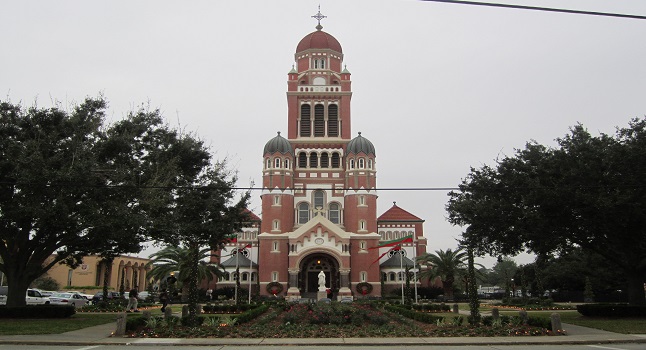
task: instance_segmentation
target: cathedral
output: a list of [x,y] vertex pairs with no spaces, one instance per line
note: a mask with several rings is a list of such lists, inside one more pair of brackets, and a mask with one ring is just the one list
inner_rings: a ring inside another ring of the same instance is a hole
[[304,36],[297,44],[294,57],[295,63],[287,75],[287,134],[279,133],[264,145],[262,162],[261,218],[249,212],[252,219],[235,240],[218,254],[227,275],[217,282],[216,288],[234,287],[239,276],[241,288],[248,288],[255,294],[293,299],[316,298],[323,282],[326,296],[338,300],[351,297],[378,297],[391,290],[397,290],[403,283],[406,267],[411,268],[415,257],[425,252],[427,241],[423,234],[423,220],[395,204],[377,217],[377,162],[375,145],[360,133],[352,134],[351,103],[352,94],[351,73],[343,66],[344,55],[341,45],[335,37],[322,30],[321,19],[325,17],[320,12],[312,18],[319,20],[316,30]]

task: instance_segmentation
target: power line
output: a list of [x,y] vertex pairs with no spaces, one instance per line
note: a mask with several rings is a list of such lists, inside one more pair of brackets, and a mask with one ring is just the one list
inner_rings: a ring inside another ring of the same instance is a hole
[[625,14],[612,13],[588,11],[564,9],[553,8],[533,6],[529,6],[508,4],[493,3],[469,1],[453,0],[422,0],[420,1],[446,3],[481,6],[494,7],[518,9],[551,12],[588,15],[625,18],[645,20],[646,16]]
[[[42,186],[52,188],[63,188],[67,187],[82,188],[128,189],[199,189],[208,187],[206,186],[181,186],[173,185],[167,186],[135,185],[108,185],[104,184],[96,185],[84,185],[76,183],[51,183],[43,184],[20,182],[0,182],[0,186]],[[504,189],[534,189],[557,188],[566,188],[571,189],[575,188],[582,189],[617,188],[645,188],[646,185],[636,184],[610,184],[603,185],[555,186],[505,186]],[[461,189],[458,187],[384,187],[380,188],[373,188],[369,191],[456,191]],[[251,187],[231,187],[231,190],[255,191],[262,190],[275,190],[284,191],[289,190],[293,191],[306,190],[320,190],[321,188],[315,186],[306,188],[275,188]],[[348,191],[357,190],[357,188],[334,188],[334,190],[343,191]],[[498,190],[501,188],[490,188],[490,190]]]

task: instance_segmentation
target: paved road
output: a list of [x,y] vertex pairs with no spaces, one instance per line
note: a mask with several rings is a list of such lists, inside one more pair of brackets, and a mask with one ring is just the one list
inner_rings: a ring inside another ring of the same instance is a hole
[[[488,345],[450,346],[449,349],[480,350],[586,350],[643,350],[646,346],[642,344],[580,345],[568,345],[556,344],[554,345]],[[93,350],[159,350],[161,346],[104,345],[76,346],[44,345],[0,345],[0,350]],[[207,347],[203,346],[188,346],[181,345],[175,346],[171,349],[192,350],[276,350],[276,346],[263,345],[253,346],[241,346],[233,345],[211,346]],[[415,345],[411,346],[397,345],[395,349],[412,350],[435,350],[445,348],[447,346],[440,344],[434,345]],[[339,349],[366,350],[382,350],[391,349],[394,347],[385,347],[382,345],[375,345],[371,346],[349,346],[339,347]],[[289,346],[281,346],[280,349],[291,350],[321,350],[325,348],[324,346],[308,346],[293,345]]]
[[180,339],[158,338],[134,338],[112,337],[111,333],[115,330],[115,323],[106,324],[60,334],[40,335],[0,335],[0,350],[13,349],[30,349],[90,350],[119,349],[134,346],[138,349],[156,349],[167,346],[175,346],[184,349],[238,349],[275,349],[280,346],[282,348],[315,349],[319,350],[323,347],[330,347],[360,349],[423,349],[447,347],[451,348],[468,346],[468,350],[493,349],[518,350],[537,349],[611,349],[623,350],[646,349],[646,334],[638,335],[621,334],[572,325],[563,324],[568,336],[502,337],[447,337],[425,338],[418,337],[402,338],[326,338],[258,339],[236,338],[231,339],[219,338],[184,338]]

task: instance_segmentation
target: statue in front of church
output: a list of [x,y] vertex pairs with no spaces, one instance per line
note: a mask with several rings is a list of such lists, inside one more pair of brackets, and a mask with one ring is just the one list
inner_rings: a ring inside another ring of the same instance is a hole
[[324,272],[322,271],[320,271],[318,275],[318,290],[321,291],[326,291],[326,287],[325,285],[326,281],[326,277]]

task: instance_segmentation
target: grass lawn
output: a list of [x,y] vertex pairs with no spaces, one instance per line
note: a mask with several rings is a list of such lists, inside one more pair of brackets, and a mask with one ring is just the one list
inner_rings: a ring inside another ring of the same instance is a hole
[[[609,318],[587,317],[583,316],[576,311],[558,311],[562,322],[565,323],[614,332],[625,334],[646,334],[646,318]],[[528,311],[528,316],[550,318],[550,315],[556,311]],[[518,311],[507,311],[501,310],[500,315],[518,315]]]
[[116,318],[116,313],[78,313],[69,318],[59,319],[0,319],[0,335],[18,335],[41,334],[57,334],[89,327],[108,323],[115,322]]

